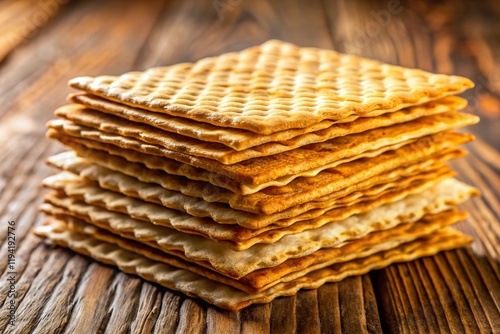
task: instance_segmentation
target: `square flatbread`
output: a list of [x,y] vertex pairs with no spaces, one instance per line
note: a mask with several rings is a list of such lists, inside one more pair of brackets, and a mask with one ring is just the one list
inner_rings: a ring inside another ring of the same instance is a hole
[[[260,228],[273,224],[280,226],[288,226],[298,221],[315,218],[336,207],[355,204],[363,201],[372,200],[390,192],[396,192],[407,194],[421,190],[455,174],[449,167],[440,162],[427,161],[407,167],[399,168],[358,183],[335,193],[272,215],[260,215],[239,210],[233,209],[224,203],[209,202],[194,196],[185,195],[182,191],[184,184],[180,183],[173,185],[177,190],[169,190],[158,184],[162,180],[151,178],[147,178],[148,183],[143,182],[136,178],[104,167],[92,164],[83,159],[74,156],[73,152],[66,152],[49,158],[49,164],[72,173],[63,173],[52,176],[43,181],[44,185],[56,189],[64,189],[73,196],[88,197],[89,192],[83,189],[89,186],[95,186],[99,185],[102,189],[114,191],[126,196],[141,199],[147,202],[161,205],[168,208],[182,211],[196,217],[209,217],[219,224],[236,224],[252,228]],[[203,183],[194,181],[191,188],[203,188]]]
[[[389,150],[393,150],[422,137],[478,123],[479,118],[473,115],[456,112],[449,112],[421,117],[412,121],[335,138],[328,141],[295,148],[285,147],[284,152],[280,152],[281,149],[236,151],[218,144],[203,142],[187,137],[175,136],[153,128],[130,123],[108,120],[89,113],[81,112],[77,124],[72,121],[58,119],[48,122],[48,127],[62,134],[74,137],[87,139],[166,158],[241,180],[248,180],[249,186],[253,186],[254,192],[268,186],[283,185],[300,176],[313,176],[325,169],[332,168],[342,163],[365,157],[371,157]],[[267,168],[272,165],[272,169]]]
[[361,116],[375,112],[384,113],[423,103],[459,93],[474,86],[471,80],[462,77],[428,73],[424,71],[385,64],[377,61],[327,50],[297,46],[274,39],[263,44],[240,51],[200,60],[194,63],[183,63],[167,67],[153,68],[143,72],[132,72],[117,76],[79,77],[70,81],[70,86],[113,101],[132,106],[220,126],[239,128],[266,134],[293,128],[303,128],[324,120],[338,120],[352,115]]
[[[163,253],[154,247],[148,246],[148,242],[142,243],[130,239],[126,239],[78,219],[70,216],[62,216],[60,220],[65,222],[69,229],[83,234],[90,235],[99,240],[115,244],[124,249],[138,253],[148,258],[188,270],[234,287],[246,292],[253,293],[265,290],[279,283],[291,281],[308,273],[334,264],[368,256],[383,251],[394,248],[400,245],[436,232],[443,227],[451,225],[462,219],[466,218],[467,214],[452,209],[433,215],[429,213],[416,222],[402,224],[390,229],[371,233],[361,238],[345,242],[338,246],[319,250],[309,255],[299,258],[290,259],[275,267],[258,270],[236,280],[220,274],[207,268],[172,254]],[[49,219],[58,218],[57,216],[49,216]]]
[[393,263],[413,260],[421,257],[433,255],[441,251],[466,246],[472,239],[448,228],[441,229],[437,233],[367,257],[337,264],[321,269],[312,272],[288,282],[280,283],[268,289],[258,293],[248,293],[203,275],[158,261],[153,260],[134,252],[126,250],[115,244],[101,241],[91,236],[69,230],[64,222],[49,220],[46,223],[36,228],[35,233],[40,236],[47,238],[54,243],[71,249],[81,254],[89,256],[103,263],[116,266],[126,273],[137,275],[145,279],[159,284],[170,289],[179,291],[189,296],[202,299],[216,306],[232,311],[236,311],[255,303],[267,303],[278,297],[295,295],[300,289],[312,289],[317,288],[326,283],[339,281],[348,276],[361,275],[373,270],[386,267]]
[[[466,134],[445,132],[421,138],[396,150],[386,152],[371,158],[358,159],[321,172],[314,176],[296,178],[284,186],[272,186],[248,195],[231,194],[220,190],[219,185],[234,185],[238,181],[229,179],[225,176],[212,173],[167,159],[127,150],[121,149],[113,145],[103,145],[99,142],[54,134],[55,138],[74,149],[78,154],[90,159],[92,155],[91,149],[105,149],[110,154],[122,157],[129,161],[142,163],[146,166],[135,172],[142,174],[151,173],[151,169],[159,169],[171,174],[180,174],[192,180],[200,180],[209,182],[204,186],[203,192],[210,194],[212,201],[222,201],[223,197],[230,195],[227,201],[232,208],[260,214],[273,214],[304,203],[316,200],[322,197],[373,177],[397,168],[414,164],[424,160],[440,159],[436,156],[446,156],[446,159],[461,156],[461,153],[453,153],[456,146],[472,140],[473,136]],[[103,164],[99,160],[93,159],[96,164]]]
[[[468,199],[477,190],[453,179],[448,179],[438,185],[420,193],[410,195],[398,201],[378,206],[362,214],[348,214],[346,218],[340,220],[331,212],[320,217],[322,224],[303,222],[316,227],[258,244],[241,251],[235,251],[210,239],[192,234],[185,233],[169,228],[165,228],[151,223],[160,220],[166,221],[173,225],[172,220],[195,219],[178,211],[167,210],[152,212],[138,205],[128,205],[125,198],[118,199],[117,204],[129,208],[135,213],[143,211],[150,221],[129,218],[140,216],[135,214],[121,214],[90,204],[71,201],[58,200],[55,194],[47,195],[47,201],[56,206],[65,207],[68,214],[95,224],[99,227],[128,238],[151,242],[153,246],[165,252],[180,252],[190,261],[201,261],[201,265],[205,265],[222,274],[234,278],[239,278],[256,270],[275,266],[291,258],[300,258],[323,248],[334,247],[343,242],[362,237],[371,232],[389,229],[403,223],[415,222],[428,213],[434,214],[450,209]],[[198,220],[202,224],[204,220]]]
[[[397,112],[388,113],[375,117],[377,123],[366,117],[351,116],[338,121],[325,120],[302,129],[292,129],[280,131],[267,135],[257,134],[247,130],[215,126],[211,124],[193,121],[185,118],[172,116],[164,113],[151,112],[146,110],[132,107],[98,97],[92,94],[76,93],[69,96],[70,101],[84,106],[92,110],[119,117],[137,123],[142,123],[159,129],[208,142],[219,143],[239,151],[258,146],[260,150],[266,150],[264,144],[273,143],[288,147],[298,147],[313,143],[324,141],[351,133],[360,132],[364,129],[380,127],[408,121],[424,116],[450,111],[460,110],[466,107],[467,100],[454,96],[449,96],[420,105],[403,109]],[[57,109],[55,114],[62,117]]]

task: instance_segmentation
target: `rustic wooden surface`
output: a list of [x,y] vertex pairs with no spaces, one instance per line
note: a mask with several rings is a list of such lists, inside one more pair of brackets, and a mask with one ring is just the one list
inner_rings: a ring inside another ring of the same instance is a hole
[[[495,0],[479,3],[464,1],[378,1],[253,1],[247,0],[179,1],[82,1],[74,0],[63,6],[59,14],[0,63],[0,269],[0,330],[4,333],[375,333],[383,332],[398,333],[489,333],[500,332],[500,98],[500,7]],[[469,129],[479,137],[475,143],[468,145],[470,156],[453,164],[462,179],[480,188],[483,196],[464,205],[472,216],[458,227],[476,238],[470,248],[445,253],[324,286],[316,291],[304,291],[292,298],[280,298],[267,305],[252,306],[238,313],[226,312],[124,274],[63,249],[51,249],[29,231],[43,219],[37,210],[43,192],[39,185],[41,179],[55,172],[43,164],[43,159],[63,148],[44,139],[44,123],[52,117],[52,111],[65,102],[67,80],[78,75],[118,74],[126,71],[193,60],[260,43],[270,38],[277,38],[300,44],[336,49],[402,65],[468,76],[476,82],[476,88],[464,94],[470,103],[470,110],[482,116],[482,123]],[[16,326],[8,325],[9,290],[7,260],[7,226],[13,219],[16,223],[16,285]]]
[[56,15],[63,1],[53,0],[40,1],[36,0],[8,1],[0,1],[0,24],[1,30],[0,45],[0,62],[21,43],[32,36],[47,23],[50,19]]

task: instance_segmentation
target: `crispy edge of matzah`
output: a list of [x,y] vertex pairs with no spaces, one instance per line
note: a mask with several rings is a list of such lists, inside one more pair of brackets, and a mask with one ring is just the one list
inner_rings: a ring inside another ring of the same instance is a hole
[[460,220],[465,219],[468,215],[455,209],[451,209],[437,214],[427,214],[416,222],[401,224],[388,230],[373,232],[359,239],[350,240],[335,248],[328,248],[319,250],[307,256],[295,259],[290,259],[275,267],[257,270],[237,280],[228,277],[190,261],[178,257],[174,254],[166,254],[150,246],[132,239],[126,239],[71,216],[59,215],[49,215],[48,219],[54,218],[67,224],[68,228],[82,234],[90,235],[99,240],[118,245],[124,249],[138,253],[150,259],[172,265],[179,268],[186,269],[219,282],[230,285],[248,293],[253,293],[265,290],[279,283],[291,281],[308,273],[337,263],[350,261],[372,255],[379,252],[388,250],[400,245],[433,233],[442,228],[456,223]]
[[[333,138],[335,136],[343,134],[332,131],[334,124],[340,124],[339,121],[325,120],[305,128],[292,129],[276,132],[269,135],[255,135],[255,133],[247,130],[215,126],[209,123],[195,122],[191,120],[162,113],[151,112],[144,109],[136,108],[110,101],[88,93],[79,92],[72,94],[68,97],[68,101],[105,113],[117,116],[131,121],[150,125],[163,130],[206,141],[220,143],[239,151],[264,144],[274,142],[289,146],[300,146]],[[441,99],[395,112],[393,117],[399,114],[406,113],[413,114],[412,118],[448,111],[465,109],[468,100],[455,96],[448,96]],[[358,116],[352,116],[341,120],[342,123],[355,121]]]
[[442,251],[462,247],[470,243],[472,239],[456,231],[446,228],[427,238],[422,238],[376,255],[350,262],[335,265],[315,271],[293,281],[279,284],[269,289],[259,293],[249,294],[227,285],[222,284],[188,271],[150,260],[133,252],[123,250],[111,244],[98,241],[94,238],[74,233],[70,234],[59,226],[54,226],[49,223],[36,227],[34,232],[38,235],[45,238],[58,245],[69,248],[78,253],[89,256],[102,263],[116,266],[123,272],[136,275],[170,289],[179,291],[191,297],[201,298],[211,304],[232,311],[237,311],[252,304],[270,302],[277,297],[294,295],[301,289],[315,289],[326,283],[339,281],[349,276],[364,274],[372,270],[384,268],[393,263],[411,261],[421,257],[433,255]]
[[[179,195],[184,203],[193,202],[197,205],[206,205],[213,209],[204,208],[202,212],[172,207],[189,213],[195,216],[204,217],[209,216],[219,223],[224,224],[237,224],[255,229],[272,224],[283,226],[289,225],[291,219],[300,215],[305,219],[314,218],[317,214],[311,215],[312,210],[319,215],[323,213],[326,207],[340,198],[375,187],[383,187],[382,183],[389,184],[401,178],[424,176],[431,170],[448,169],[441,174],[447,174],[449,170],[444,163],[449,159],[464,155],[466,151],[453,151],[440,156],[434,156],[408,166],[399,167],[392,170],[372,177],[333,193],[291,208],[272,215],[262,215],[234,209],[227,205],[233,194],[226,190],[219,189],[215,192],[205,190],[212,189],[204,183],[173,177],[158,170],[148,170],[145,174],[140,164],[128,162],[122,158],[101,154],[89,156],[85,158],[77,157],[73,151],[67,151],[48,158],[47,162],[56,168],[76,174],[93,181],[99,181],[100,186],[109,190],[122,193],[128,196],[139,198],[152,196],[144,193],[149,187],[158,188],[168,196],[173,197]],[[125,176],[129,182],[140,182],[136,186],[137,190],[132,190],[127,185],[121,184],[111,187],[106,187],[106,177],[100,179],[98,175],[116,175]],[[169,206],[164,200],[149,200],[154,203]],[[143,195],[137,194],[142,191]]]
[[[354,203],[348,203],[333,207],[325,208],[323,214],[310,217],[300,217],[296,220],[290,219],[285,226],[284,223],[271,225],[258,229],[250,229],[236,225],[221,225],[212,220],[189,216],[180,212],[176,217],[171,214],[176,212],[159,206],[155,206],[139,200],[135,200],[104,190],[96,193],[95,188],[83,187],[81,192],[77,187],[77,194],[66,187],[54,184],[44,184],[59,191],[45,197],[46,201],[61,208],[71,209],[65,203],[70,200],[76,203],[81,202],[114,212],[128,215],[140,220],[150,222],[156,225],[175,229],[182,232],[199,235],[213,240],[233,250],[240,251],[247,249],[258,243],[272,243],[289,234],[295,234],[322,226],[333,221],[340,221],[356,214],[362,214],[381,205],[389,204],[426,190],[434,186],[450,176],[446,174],[435,179],[413,182],[403,189],[393,189],[385,193],[372,197],[362,198]],[[470,196],[476,195],[475,191],[471,187]],[[79,217],[90,222],[88,217],[84,218],[80,212]]]
[[[239,231],[232,226],[225,228],[232,231],[231,241],[241,241],[265,231],[268,225],[270,230],[289,226],[300,221],[314,219],[333,209],[354,205],[363,202],[376,200],[391,194],[398,197],[423,190],[455,174],[449,167],[440,162],[412,170],[407,174],[403,174],[410,169],[394,170],[380,178],[374,177],[367,182],[363,182],[317,201],[306,203],[305,207],[292,207],[286,215],[257,215],[233,209],[222,203],[210,203],[197,198],[186,196],[179,192],[165,190],[160,186],[144,183],[122,185],[118,187],[110,186],[107,178],[97,180],[91,178],[83,171],[83,177],[65,171],[48,177],[42,181],[43,185],[50,188],[60,190],[73,197],[82,200],[89,200],[98,205],[107,206],[106,202],[93,195],[92,199],[88,198],[98,189],[127,196],[132,200],[144,201],[144,205],[150,204],[157,205],[162,208],[178,210],[199,218],[211,218],[215,223],[205,220],[203,227],[225,225],[239,225],[243,227],[238,234],[233,234]],[[193,233],[198,232],[202,233],[207,229],[197,229],[193,225],[179,224],[173,228]],[[255,222],[247,228],[249,220]],[[213,238],[219,239],[213,234],[208,234]],[[221,217],[226,217],[221,222]],[[401,191],[401,195],[395,195]],[[260,225],[255,224],[260,221]]]
[[[342,164],[332,169],[321,172],[314,176],[305,178],[297,178],[285,186],[277,187],[270,187],[253,194],[240,196],[231,196],[228,201],[232,208],[255,213],[270,214],[283,211],[291,207],[311,201],[392,169],[426,159],[439,152],[473,140],[474,136],[469,134],[444,132],[421,138],[396,150],[386,152],[375,157],[358,159],[348,163]],[[130,157],[125,150],[113,152],[113,154],[120,154],[128,160],[145,164],[144,172],[153,169],[165,168],[158,158],[145,155]],[[75,149],[81,156],[89,153],[85,146],[79,149],[79,144],[70,139],[64,138],[57,138],[63,143]],[[210,190],[216,197],[223,194],[218,192],[217,186],[207,183],[206,190]],[[205,175],[209,182],[213,182],[217,175]],[[199,180],[200,174],[193,177]]]
[[[75,120],[55,119],[48,122],[46,127],[58,132],[60,136],[67,136],[90,140],[142,153],[170,159],[195,167],[200,168],[238,180],[242,183],[245,194],[255,192],[266,187],[284,185],[299,177],[313,176],[326,169],[332,168],[340,164],[364,157],[371,157],[387,151],[396,149],[419,138],[477,123],[480,118],[470,114],[451,111],[422,117],[407,122],[369,129],[360,133],[352,133],[329,140],[300,147],[283,146],[286,151],[282,152],[273,149],[268,151],[260,148],[237,152],[218,144],[203,142],[191,138],[168,134],[161,130],[156,130],[140,125],[101,119],[89,112],[80,111],[79,123]],[[366,123],[376,123],[376,119],[372,119]],[[351,123],[347,123],[342,126],[347,127]],[[66,116],[72,113],[66,111]],[[272,165],[272,169],[267,168]]]
[[[322,248],[334,247],[346,241],[364,236],[368,233],[380,230],[389,229],[402,223],[416,221],[428,213],[434,214],[448,209],[468,199],[476,191],[472,187],[453,179],[447,179],[438,185],[419,194],[410,195],[399,201],[380,206],[366,213],[351,216],[341,221],[332,221],[320,227],[284,237],[273,243],[256,245],[246,250],[236,252],[213,241],[202,237],[156,226],[148,222],[132,219],[128,216],[120,214],[112,213],[104,209],[83,204],[79,209],[75,206],[69,209],[79,211],[77,218],[86,219],[86,215],[91,215],[89,222],[117,234],[130,239],[140,239],[161,250],[168,253],[173,253],[190,261],[194,261],[215,271],[236,279],[246,275],[258,269],[275,266],[291,258],[298,258],[312,253]],[[49,203],[58,204],[49,200]]]

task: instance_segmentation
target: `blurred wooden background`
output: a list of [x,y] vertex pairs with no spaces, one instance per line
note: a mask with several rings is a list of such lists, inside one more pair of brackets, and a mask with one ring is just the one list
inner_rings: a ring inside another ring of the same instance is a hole
[[[500,331],[500,6],[497,0],[483,1],[360,1],[295,0],[291,1],[235,0],[183,1],[154,0],[58,1],[3,1],[0,6],[0,234],[2,241],[0,252],[0,331],[7,333],[260,333],[379,333],[447,332],[492,333]],[[272,37],[301,45],[328,48],[378,59],[386,62],[438,72],[468,76],[477,86],[463,95],[469,102],[469,111],[482,117],[480,124],[468,129],[479,138],[467,147],[472,153],[454,165],[463,180],[480,188],[484,196],[463,206],[472,216],[459,227],[477,239],[468,249],[450,252],[327,285],[316,291],[305,291],[292,298],[280,298],[270,304],[254,306],[238,313],[228,313],[119,272],[62,249],[52,250],[28,231],[43,219],[37,211],[43,192],[39,185],[42,179],[53,172],[42,163],[45,158],[63,148],[44,139],[45,124],[71,91],[65,84],[70,78],[83,75],[115,74],[196,59],[258,44]],[[17,273],[16,326],[8,325],[7,223],[16,220],[16,267]]]

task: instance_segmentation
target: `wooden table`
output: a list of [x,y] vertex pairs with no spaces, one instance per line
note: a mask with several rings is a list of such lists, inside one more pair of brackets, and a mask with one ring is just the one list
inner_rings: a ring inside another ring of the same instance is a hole
[[[485,2],[479,6],[467,1],[442,1],[437,5],[423,1],[282,1],[219,0],[209,1],[75,1],[65,4],[56,17],[0,64],[0,234],[2,238],[0,262],[0,329],[5,333],[316,333],[409,333],[418,332],[487,333],[500,332],[500,110],[500,7],[496,1]],[[44,138],[44,125],[52,116],[53,109],[65,103],[68,79],[82,75],[115,74],[196,59],[261,43],[270,38],[277,38],[303,45],[330,48],[379,59],[390,63],[467,76],[476,81],[476,87],[463,95],[470,101],[470,111],[481,115],[482,123],[468,129],[478,136],[477,141],[467,146],[471,155],[453,164],[461,179],[480,188],[483,196],[462,205],[472,216],[458,227],[476,238],[471,247],[391,267],[287,298],[280,298],[269,304],[253,306],[238,313],[226,312],[107,267],[63,249],[51,249],[29,231],[43,219],[37,210],[44,192],[39,185],[41,179],[55,172],[42,163],[46,157],[64,149]],[[15,221],[16,248],[15,257],[16,326],[8,325],[9,292],[6,236],[9,221]]]

